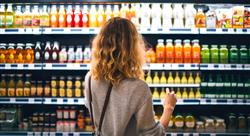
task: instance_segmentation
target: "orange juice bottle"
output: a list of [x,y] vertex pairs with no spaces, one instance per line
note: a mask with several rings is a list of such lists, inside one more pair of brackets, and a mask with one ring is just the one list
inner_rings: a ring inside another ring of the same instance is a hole
[[58,18],[58,14],[56,5],[52,5],[51,11],[50,14],[50,26],[53,27],[58,27],[58,22],[59,22]]
[[129,18],[130,20],[135,17],[136,17],[136,5],[134,4],[132,4],[130,9],[129,12]]
[[38,5],[35,5],[33,9],[32,16],[32,27],[36,27],[35,28],[40,26],[40,16],[39,9]]
[[73,10],[72,5],[68,5],[67,9],[66,18],[66,27],[74,27],[75,23],[74,22],[74,14]]
[[49,27],[50,25],[50,16],[47,10],[47,5],[43,5],[43,7],[41,11],[40,12],[40,26],[43,27]]
[[113,17],[119,17],[120,15],[119,6],[118,5],[114,5],[113,13]]
[[158,43],[156,47],[156,59],[157,63],[165,63],[165,49],[164,40],[162,39],[158,39]]
[[33,45],[31,43],[27,43],[26,45],[25,52],[26,50],[25,56],[24,63],[33,63],[34,61],[34,50],[32,48]]
[[88,6],[86,5],[83,6],[82,15],[82,26],[85,27],[89,27],[89,15]]
[[23,46],[25,46],[21,43],[18,43],[17,46],[16,50],[16,54],[15,59],[16,63],[24,63],[24,55]]
[[146,52],[146,62],[149,63],[155,63],[156,59],[154,50],[152,49],[154,48],[149,48]]
[[91,5],[91,6],[89,14],[89,27],[97,27],[97,17],[96,6],[95,5]]
[[6,63],[6,55],[7,51],[6,48],[6,44],[2,43],[0,45],[0,63]]
[[7,53],[6,58],[6,62],[9,63],[15,63],[15,59],[16,51],[14,48],[15,44],[11,43],[9,43],[9,46],[6,55]]
[[107,4],[105,13],[106,17],[106,21],[107,21],[112,18],[113,18],[114,15],[113,14],[111,7],[111,5],[108,5]]
[[183,50],[182,41],[178,39],[176,41],[175,39],[175,44],[174,51],[175,53],[174,52],[175,63],[183,63]]
[[99,5],[98,9],[97,20],[97,27],[101,27],[105,22],[106,21],[105,17],[104,8],[103,10],[103,5]]
[[174,51],[173,40],[169,39],[167,39],[166,42],[166,62],[169,63],[174,63]]
[[31,27],[32,25],[32,13],[30,11],[30,6],[28,5],[25,6],[25,11],[23,15],[23,26],[26,27]]
[[195,26],[198,28],[205,28],[206,26],[206,17],[202,9],[200,8],[199,7],[198,11],[195,16]]
[[184,40],[184,51],[183,56],[184,54],[184,63],[191,63],[192,61],[191,62],[192,56],[191,58],[192,53],[191,55],[192,51],[192,48],[190,44],[190,40]]
[[58,26],[61,27],[66,27],[66,14],[65,10],[64,5],[60,5],[59,11],[58,14],[59,14],[58,17],[59,15],[58,20]]
[[15,28],[18,28],[23,27],[23,17],[22,8],[19,4],[16,8],[17,8],[15,12],[15,17],[14,21],[16,22],[14,22]]
[[192,43],[193,44],[192,49],[192,62],[195,63],[200,63],[200,49],[199,40],[193,40]]

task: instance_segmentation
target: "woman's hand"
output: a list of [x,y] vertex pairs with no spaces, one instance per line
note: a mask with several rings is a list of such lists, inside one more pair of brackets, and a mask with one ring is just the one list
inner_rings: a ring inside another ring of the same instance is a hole
[[164,106],[163,104],[164,108],[164,112],[166,110],[170,110],[171,109],[173,111],[176,105],[177,100],[175,92],[173,91],[170,92],[168,88],[166,88],[166,94],[164,102]]

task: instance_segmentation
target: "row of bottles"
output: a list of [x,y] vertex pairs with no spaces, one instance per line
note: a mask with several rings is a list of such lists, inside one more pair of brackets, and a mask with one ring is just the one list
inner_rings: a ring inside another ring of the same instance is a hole
[[1,74],[0,89],[0,96],[3,97],[69,97],[67,98],[76,97],[83,97],[84,95],[82,90],[84,89],[84,84],[83,80],[80,76],[72,77],[74,76],[69,76],[66,78],[63,76],[60,77],[60,79],[54,76],[51,79],[51,81],[35,81],[31,79],[31,74],[25,74],[27,75],[19,74],[16,75],[12,74],[7,75],[5,74]]
[[[166,75],[164,71],[161,72],[161,76],[159,77],[158,73],[160,72],[154,71],[155,72],[149,71],[146,76],[145,79],[145,81],[149,84],[200,84],[201,81],[200,74],[199,72],[169,72],[167,73],[168,77],[166,77]],[[175,75],[172,74],[174,73]]]
[[153,49],[154,48],[149,48],[146,53],[146,59],[148,63],[192,63],[200,63],[200,49],[199,40],[196,39],[191,41],[192,40],[187,39],[182,41],[183,40],[178,39],[174,40],[174,44],[173,45],[173,40],[169,39],[166,40],[166,44],[164,44],[164,40],[162,39],[158,39],[158,43],[155,48],[155,52]]
[[247,48],[246,45],[242,45],[239,47],[238,47],[235,45],[231,45],[230,48],[226,45],[221,45],[219,49],[218,46],[219,45],[211,45],[209,48],[209,45],[202,45],[201,54],[201,62],[204,63],[221,63],[225,64],[230,63],[234,64],[234,63],[238,64],[238,63],[242,64],[246,64],[250,62],[250,48]]
[[80,63],[84,62],[85,63],[89,63],[91,58],[91,50],[89,46],[86,46],[85,48],[81,45],[76,46],[72,46],[66,47],[68,46],[62,45],[60,46],[59,42],[55,41],[56,42],[51,42],[47,41],[46,43],[36,42],[36,44],[35,45],[31,43],[25,43],[27,44],[19,43],[16,44],[12,43],[7,44],[5,43],[0,43],[0,63],[43,63],[41,62],[48,63]]

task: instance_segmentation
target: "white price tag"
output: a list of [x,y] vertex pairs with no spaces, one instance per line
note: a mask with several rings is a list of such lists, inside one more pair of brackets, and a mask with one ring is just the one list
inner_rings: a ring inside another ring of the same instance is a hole
[[56,136],[56,133],[54,132],[50,132],[50,136]]
[[215,83],[215,86],[218,87],[223,87],[223,83]]
[[72,68],[75,69],[80,69],[80,64],[78,63],[76,63],[72,65]]
[[33,98],[29,98],[29,103],[33,104],[35,101],[35,99]]
[[224,67],[224,69],[229,70],[231,69],[231,65],[229,64],[225,64]]
[[245,83],[245,87],[250,87],[250,83]]
[[240,104],[243,103],[243,99],[238,99],[237,102],[238,103]]
[[35,67],[35,65],[33,64],[28,64],[27,70],[28,69],[34,69]]
[[216,134],[215,133],[211,133],[210,136],[216,136]]
[[214,104],[218,103],[217,102],[217,100],[215,99],[211,99],[211,103]]
[[177,64],[172,64],[172,69],[174,70],[178,70],[179,69],[179,65]]
[[33,28],[33,33],[36,34],[40,34],[40,28]]
[[227,103],[229,104],[233,104],[233,99],[227,99]]
[[16,99],[14,98],[10,98],[10,103],[15,103],[16,101]]
[[214,66],[214,64],[208,64],[208,69],[211,70],[215,69]]
[[232,87],[236,87],[237,85],[237,83],[233,83],[235,82],[231,83]]
[[177,133],[172,133],[171,136],[177,136]]
[[201,99],[200,102],[202,104],[206,104],[206,99]]
[[27,132],[27,136],[33,136],[33,132]]
[[51,98],[45,98],[45,99],[44,103],[47,104],[51,104]]
[[219,65],[219,70],[224,70],[225,68],[224,64],[219,64],[218,67]]
[[237,34],[238,33],[242,33],[244,31],[241,29],[236,29]]
[[199,136],[199,133],[193,133],[193,136]]
[[183,104],[184,102],[184,100],[182,99],[177,99],[177,103],[179,104]]
[[73,136],[80,136],[80,133],[79,132],[75,132],[74,131]]
[[41,136],[41,132],[35,132],[35,136]]
[[57,104],[63,104],[63,99],[62,98],[58,98],[57,100]]
[[32,33],[33,32],[32,28],[27,28],[25,29],[26,33]]
[[5,64],[5,69],[11,69],[11,64]]
[[23,69],[23,64],[17,64],[17,69]]
[[68,104],[74,104],[74,99],[70,98],[66,98],[68,99]]
[[239,64],[237,64],[236,67],[237,70],[242,70],[243,69],[243,65]]
[[201,86],[204,87],[208,86],[208,83],[206,82],[201,82]]
[[165,70],[170,70],[171,68],[171,64],[164,64]]
[[42,135],[45,136],[49,136],[49,132],[43,132]]
[[184,64],[184,69],[186,70],[190,70],[191,68],[191,64]]
[[215,83],[208,83],[208,87],[214,87],[215,85]]
[[244,83],[238,83],[238,87],[244,87]]
[[189,133],[184,133],[183,136],[189,136]]
[[52,64],[51,63],[47,63],[45,66],[46,69],[52,69]]
[[63,132],[63,134],[62,132],[63,136],[68,136],[70,134],[67,132]]
[[250,70],[250,64],[245,64],[244,67],[245,70]]

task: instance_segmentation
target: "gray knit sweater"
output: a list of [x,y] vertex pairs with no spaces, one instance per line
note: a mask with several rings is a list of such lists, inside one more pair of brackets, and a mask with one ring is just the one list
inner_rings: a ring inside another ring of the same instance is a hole
[[[150,90],[148,86],[144,81],[137,79],[124,79],[117,87],[113,87],[111,93],[109,102],[104,118],[102,128],[102,136],[164,136],[165,131],[163,127],[160,123],[156,123],[154,119],[154,114],[152,102],[152,95]],[[91,82],[92,96],[92,103],[95,126],[99,126],[100,115],[104,104],[105,98],[108,88],[108,82],[104,81],[97,81],[92,78]],[[86,105],[89,110],[89,90],[88,83],[90,74],[88,72],[85,78],[85,87]]]

